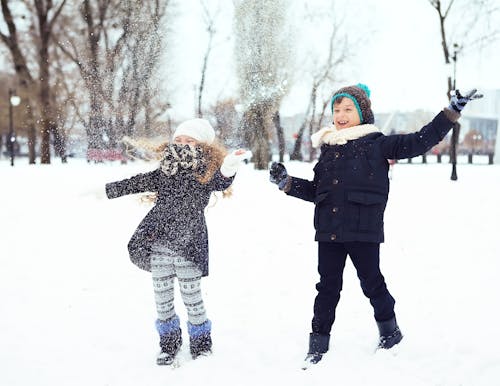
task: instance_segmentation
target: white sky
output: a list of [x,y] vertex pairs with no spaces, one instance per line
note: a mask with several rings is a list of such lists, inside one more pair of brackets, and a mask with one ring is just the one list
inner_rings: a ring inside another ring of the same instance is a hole
[[[374,111],[380,113],[395,110],[411,110],[420,109],[437,110],[446,105],[446,74],[450,70],[445,69],[439,34],[438,16],[427,0],[382,0],[354,0],[349,2],[344,22],[348,25],[351,37],[365,39],[362,44],[355,47],[356,57],[343,69],[341,86],[360,82],[368,85],[372,92],[371,97]],[[175,117],[181,119],[192,116],[194,111],[195,87],[199,82],[202,60],[205,50],[207,36],[203,29],[199,0],[185,0],[179,6],[176,31],[179,40],[173,52],[179,57],[177,70],[171,84],[174,89],[173,101]],[[233,75],[232,50],[233,42],[231,13],[222,9],[217,24],[216,46],[209,61],[204,99],[204,107],[222,96],[228,96],[235,92],[237,86]],[[497,72],[500,67],[500,41],[481,51],[459,54],[457,65],[457,87],[466,90],[471,88],[486,89],[500,88],[500,77]],[[296,29],[298,37],[308,37],[299,42],[294,54],[297,59],[307,53],[299,47],[326,51],[329,36],[321,31],[321,27],[306,29],[307,23],[301,21]],[[303,111],[307,107],[308,87],[301,69],[296,72],[299,80],[284,101],[282,107],[282,114],[287,115]],[[328,4],[327,0],[309,0],[310,7],[320,8]],[[213,0],[210,4],[220,3],[231,8],[228,0]]]

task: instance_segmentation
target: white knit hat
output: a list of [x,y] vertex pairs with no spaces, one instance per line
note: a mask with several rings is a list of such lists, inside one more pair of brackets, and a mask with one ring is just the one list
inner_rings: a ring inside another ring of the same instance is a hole
[[177,127],[173,135],[173,139],[179,136],[184,135],[188,136],[193,138],[199,142],[208,144],[212,144],[215,138],[215,132],[213,128],[209,122],[204,119],[197,118],[184,121]]

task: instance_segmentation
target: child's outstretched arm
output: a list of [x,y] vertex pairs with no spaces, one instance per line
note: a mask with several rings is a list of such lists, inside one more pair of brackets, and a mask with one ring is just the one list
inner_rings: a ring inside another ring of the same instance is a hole
[[239,149],[233,151],[226,155],[218,171],[214,175],[211,181],[207,186],[212,191],[223,191],[229,188],[233,182],[236,173],[242,161],[251,157],[252,153],[249,151],[243,149]]
[[451,129],[456,121],[460,118],[460,113],[468,102],[472,100],[481,98],[482,94],[477,94],[477,90],[474,89],[462,96],[459,90],[456,90],[454,95],[450,99],[450,105],[437,115],[432,121],[417,132],[408,134],[392,135],[381,137],[381,151],[383,156],[388,159],[399,159],[415,157],[426,152],[441,141]]
[[154,192],[158,190],[157,184],[159,179],[158,175],[161,171],[158,169],[151,172],[136,175],[128,179],[109,183],[105,185],[106,194],[109,199],[115,198],[130,194],[149,192]]
[[316,195],[316,182],[290,176],[282,163],[273,162],[270,169],[270,181],[278,185],[278,188],[287,194],[307,201],[313,202]]
[[246,159],[250,159],[252,155],[251,151],[243,149],[240,149],[233,151],[226,155],[220,168],[221,174],[225,177],[233,177],[236,173],[242,161]]

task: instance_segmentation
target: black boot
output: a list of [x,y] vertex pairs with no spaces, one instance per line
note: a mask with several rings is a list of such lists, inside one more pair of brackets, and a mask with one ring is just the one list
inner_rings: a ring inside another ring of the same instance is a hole
[[182,344],[182,333],[180,328],[171,332],[165,335],[160,335],[160,344],[161,350],[157,357],[157,365],[168,365],[172,364]]
[[327,352],[329,348],[330,335],[323,335],[316,333],[311,333],[309,341],[309,350],[304,362],[302,369],[308,369],[311,365],[316,364],[322,359],[323,354]]
[[381,322],[377,321],[377,325],[379,330],[379,334],[380,336],[379,341],[378,348],[385,349],[389,349],[400,342],[402,340],[403,336],[397,324],[395,317],[394,318]]
[[190,337],[190,352],[193,359],[196,359],[197,357],[211,354],[212,350],[211,327],[211,321],[207,319],[205,322],[200,325],[194,325],[188,322],[188,330]]

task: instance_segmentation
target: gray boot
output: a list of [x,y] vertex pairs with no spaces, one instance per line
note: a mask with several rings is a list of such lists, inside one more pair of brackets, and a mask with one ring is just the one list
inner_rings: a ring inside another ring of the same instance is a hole
[[380,334],[378,348],[385,349],[389,349],[400,342],[402,340],[403,336],[396,321],[396,317],[393,318],[386,321],[377,321],[377,325],[379,330],[379,336]]

